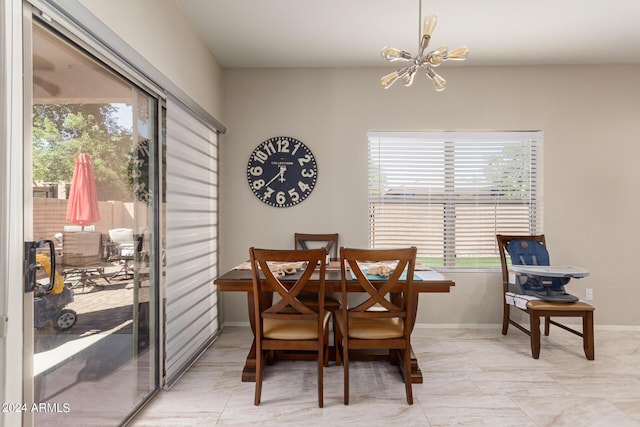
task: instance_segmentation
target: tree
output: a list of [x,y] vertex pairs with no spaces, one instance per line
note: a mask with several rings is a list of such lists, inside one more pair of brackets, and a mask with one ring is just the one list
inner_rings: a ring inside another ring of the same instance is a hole
[[127,171],[128,155],[131,149],[131,130],[123,128],[118,122],[116,105],[110,104],[43,104],[34,106],[33,127],[33,171],[34,179],[48,183],[71,182],[76,158],[81,153],[87,153],[93,162],[96,185],[99,200],[119,200],[128,201],[132,200],[132,194],[127,182]]
[[518,144],[504,146],[501,154],[489,159],[485,172],[488,182],[492,183],[494,188],[500,188],[503,193],[502,195],[510,198],[519,199],[523,197],[523,194],[529,194],[531,187],[531,153],[528,145]]

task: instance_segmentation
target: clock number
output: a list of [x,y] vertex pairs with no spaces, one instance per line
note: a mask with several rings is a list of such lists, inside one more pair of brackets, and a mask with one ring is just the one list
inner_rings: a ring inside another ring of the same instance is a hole
[[272,142],[271,141],[267,141],[264,147],[267,154],[267,156],[269,156],[276,153],[276,150]]
[[311,155],[307,154],[304,157],[298,158],[299,165],[302,166],[306,163],[310,162],[312,159]]
[[279,139],[277,142],[279,152],[284,152],[288,153],[289,151],[289,141],[287,140]]
[[303,177],[308,178],[312,177],[315,175],[315,171],[312,169],[302,169],[301,174]]
[[258,176],[262,175],[263,171],[262,167],[258,166],[257,166],[250,168],[250,174],[253,176]]
[[265,181],[262,179],[257,180],[253,181],[252,185],[255,190],[258,190],[265,186]]
[[310,186],[302,181],[298,181],[298,186],[303,193],[307,192],[310,188]]
[[255,152],[255,154],[254,159],[259,162],[259,163],[264,164],[266,160],[267,160],[269,156],[265,153],[262,151],[259,150]]
[[294,143],[294,150],[292,151],[292,155],[295,155],[298,149],[301,145],[300,141],[299,143],[298,141],[295,145]]
[[291,188],[288,192],[292,202],[297,202],[300,198],[299,194],[297,193],[295,188]]
[[280,205],[284,204],[286,201],[286,195],[284,191],[279,191],[276,195],[276,202]]
[[267,188],[264,194],[263,195],[263,200],[269,199],[274,192],[274,191],[271,187],[267,187]]

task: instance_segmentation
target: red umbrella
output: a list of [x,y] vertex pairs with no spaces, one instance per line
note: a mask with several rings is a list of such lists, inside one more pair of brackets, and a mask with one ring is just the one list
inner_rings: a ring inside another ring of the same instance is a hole
[[93,223],[100,219],[96,187],[94,176],[94,169],[88,154],[81,153],[76,160],[75,167],[71,184],[67,210],[66,219],[78,225],[85,226]]

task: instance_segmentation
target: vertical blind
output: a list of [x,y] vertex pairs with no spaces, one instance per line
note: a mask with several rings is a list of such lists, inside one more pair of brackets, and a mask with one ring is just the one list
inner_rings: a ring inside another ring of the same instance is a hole
[[369,245],[373,248],[385,248],[412,245],[418,247],[418,256],[430,265],[451,268],[478,268],[499,266],[495,234],[534,234],[542,232],[542,174],[541,161],[542,131],[527,132],[369,132]]
[[217,334],[219,329],[218,308],[218,296],[212,283],[217,274],[218,220],[218,142],[217,133],[170,97],[167,102],[166,231],[166,296],[165,319],[165,385],[170,386],[207,346]]

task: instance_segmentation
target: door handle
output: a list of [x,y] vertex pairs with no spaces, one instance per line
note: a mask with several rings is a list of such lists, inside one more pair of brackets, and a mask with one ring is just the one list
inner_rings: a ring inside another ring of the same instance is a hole
[[[49,240],[41,240],[37,242],[30,241],[24,242],[24,292],[27,293],[37,290],[42,294],[49,293],[53,287],[55,275],[55,245],[53,241]],[[48,284],[37,284],[36,279],[36,270],[40,265],[36,260],[37,249],[45,247],[45,246],[49,246],[49,257],[50,261],[49,282]]]

